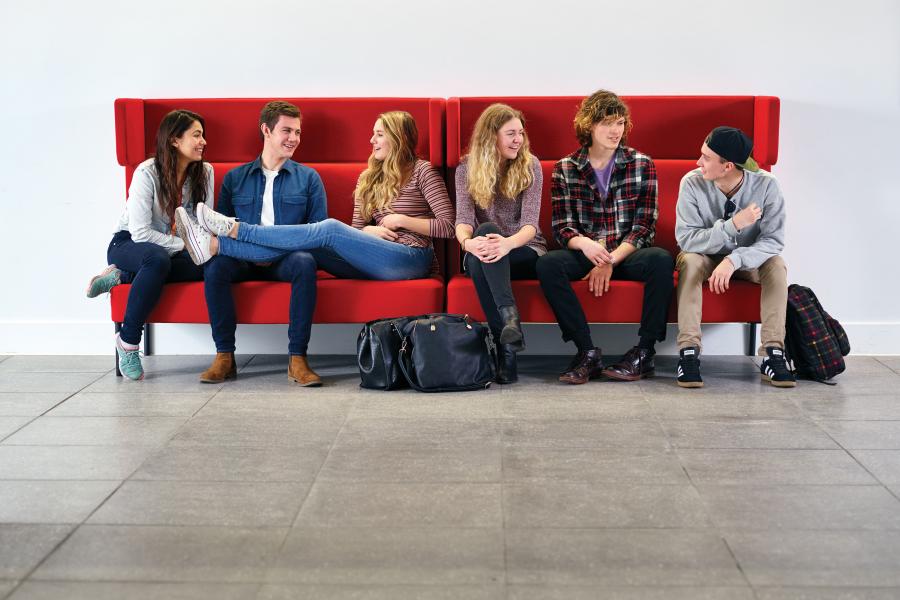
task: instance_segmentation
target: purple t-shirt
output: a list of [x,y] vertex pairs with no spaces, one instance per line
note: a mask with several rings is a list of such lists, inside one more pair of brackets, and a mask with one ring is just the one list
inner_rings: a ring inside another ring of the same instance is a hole
[[606,198],[608,194],[608,191],[611,175],[615,167],[615,155],[613,155],[607,165],[601,169],[593,169],[594,171],[597,184],[601,197]]

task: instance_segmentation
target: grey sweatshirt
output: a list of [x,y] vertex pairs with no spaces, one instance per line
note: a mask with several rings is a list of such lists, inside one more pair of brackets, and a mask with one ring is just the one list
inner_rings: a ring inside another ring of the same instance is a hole
[[682,178],[677,202],[675,235],[679,246],[685,252],[713,255],[727,255],[738,270],[756,269],[771,257],[781,254],[784,246],[785,211],[784,200],[775,177],[763,170],[756,172],[746,171],[743,185],[732,198],[737,207],[735,213],[755,202],[763,211],[759,221],[739,231],[734,227],[733,219],[723,220],[726,196],[712,182],[704,180],[698,168],[688,173]]

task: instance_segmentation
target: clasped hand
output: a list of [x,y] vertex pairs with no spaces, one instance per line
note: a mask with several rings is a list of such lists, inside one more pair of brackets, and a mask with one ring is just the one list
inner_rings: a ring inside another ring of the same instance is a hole
[[508,254],[511,249],[508,239],[500,234],[491,233],[486,235],[470,238],[465,245],[468,252],[484,263],[493,263],[498,261]]
[[612,256],[602,244],[586,238],[583,238],[580,249],[585,256],[591,263],[598,266],[602,266],[607,264],[611,265],[612,261]]

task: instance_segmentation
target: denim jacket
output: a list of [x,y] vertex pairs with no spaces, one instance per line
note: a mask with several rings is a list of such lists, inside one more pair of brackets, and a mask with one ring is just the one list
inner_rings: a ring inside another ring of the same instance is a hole
[[[289,160],[285,162],[274,181],[273,188],[274,220],[276,225],[299,224],[317,222],[327,218],[327,202],[324,186],[318,173],[310,167]],[[224,178],[216,207],[218,211],[228,216],[233,216],[246,223],[256,225],[260,224],[265,180],[260,157],[253,161],[235,168],[228,172]]]

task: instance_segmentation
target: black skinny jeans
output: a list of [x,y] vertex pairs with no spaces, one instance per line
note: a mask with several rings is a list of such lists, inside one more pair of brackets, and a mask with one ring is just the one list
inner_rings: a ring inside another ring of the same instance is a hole
[[[561,329],[563,341],[573,340],[580,351],[585,352],[594,347],[589,328],[584,312],[570,282],[584,277],[594,266],[581,251],[565,249],[552,251],[539,259],[536,266],[537,275],[544,294],[552,308]],[[665,249],[655,247],[637,249],[613,269],[611,279],[638,281],[645,282],[639,337],[643,339],[665,340],[667,313],[673,291],[674,259]]]
[[[515,301],[510,282],[514,279],[536,279],[535,266],[539,255],[532,249],[524,246],[512,249],[506,256],[494,263],[484,263],[472,254],[467,254],[465,258],[465,267],[474,284],[482,307],[493,335],[498,339],[503,327],[503,323],[498,310],[500,306],[515,306]],[[474,237],[501,232],[493,222],[480,224],[474,233]]]

